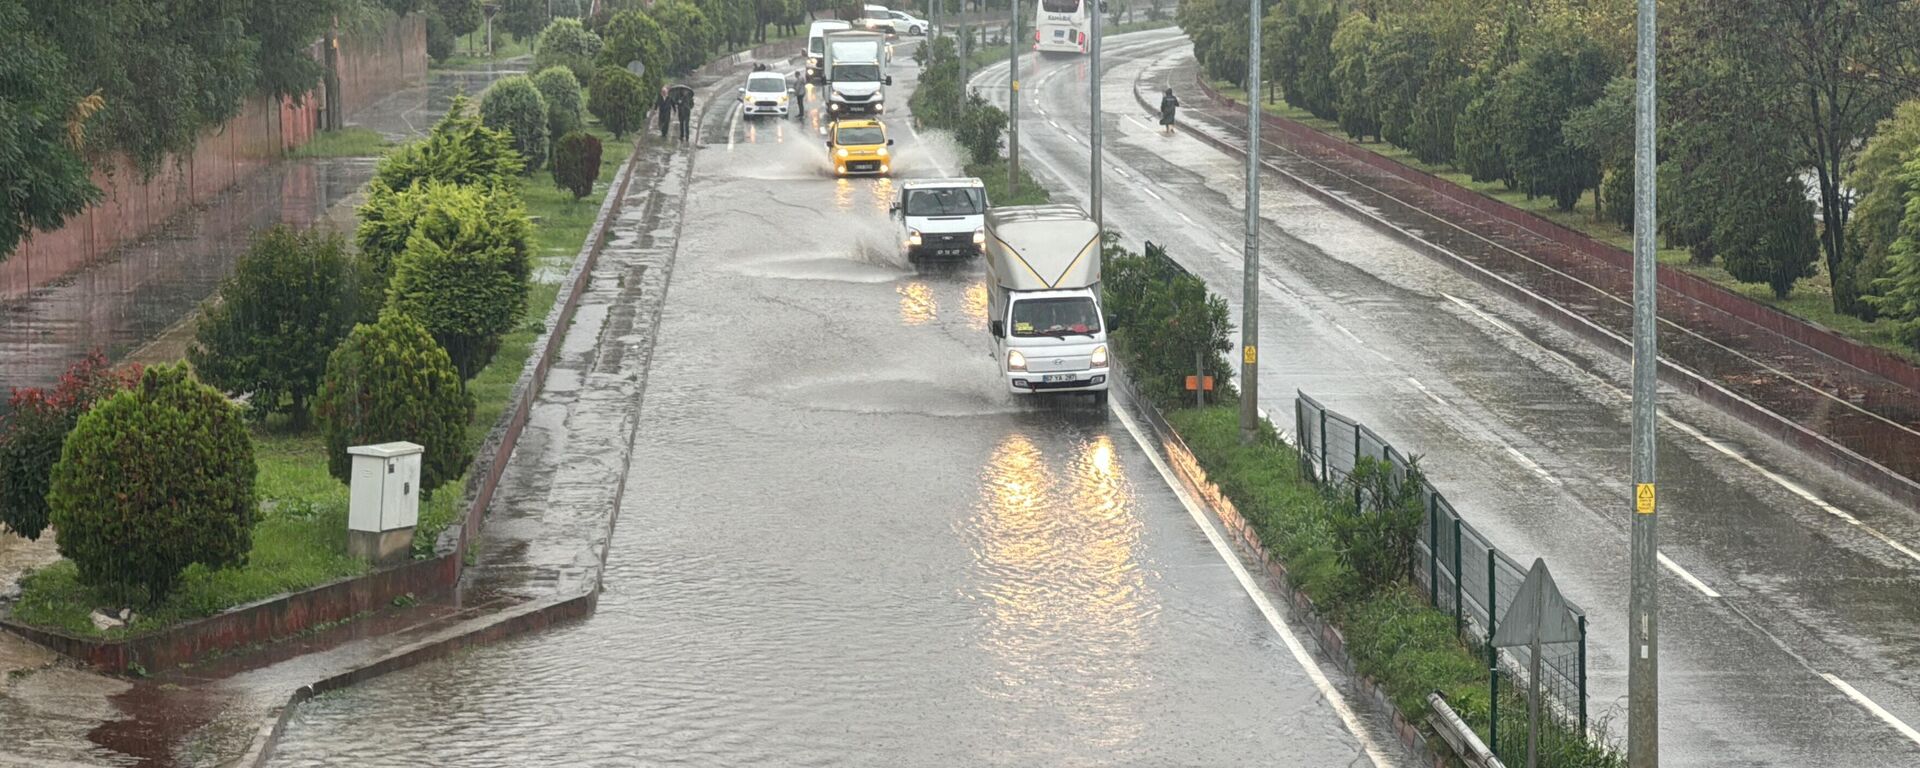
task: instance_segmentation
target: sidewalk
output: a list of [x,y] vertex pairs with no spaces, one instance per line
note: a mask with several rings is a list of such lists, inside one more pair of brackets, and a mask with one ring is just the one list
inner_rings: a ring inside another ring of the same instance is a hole
[[[1664,282],[1659,295],[1660,349],[1669,383],[1727,409],[1883,491],[1920,504],[1920,392],[1845,363],[1789,337],[1677,292]],[[1439,255],[1458,260],[1464,272],[1586,335],[1625,351],[1631,336],[1631,272],[1546,235],[1546,226],[1522,226],[1524,215],[1503,219],[1415,180],[1419,173],[1394,173],[1329,147],[1338,141],[1280,117],[1266,116],[1262,132],[1263,162],[1316,192]],[[1194,97],[1183,109],[1183,128],[1234,153],[1244,153],[1246,108],[1221,99]],[[1155,81],[1169,75],[1187,94],[1206,92],[1190,50],[1181,50],[1148,69]]]

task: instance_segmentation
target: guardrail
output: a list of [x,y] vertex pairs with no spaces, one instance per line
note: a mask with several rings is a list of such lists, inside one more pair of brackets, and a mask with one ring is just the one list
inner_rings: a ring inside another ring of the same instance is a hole
[[1439,692],[1429,693],[1427,700],[1430,710],[1428,724],[1433,730],[1469,768],[1506,768],[1493,752],[1449,705]]

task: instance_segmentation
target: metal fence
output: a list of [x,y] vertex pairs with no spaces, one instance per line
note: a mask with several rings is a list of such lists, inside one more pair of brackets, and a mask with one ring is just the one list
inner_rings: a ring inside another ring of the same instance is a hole
[[[1495,702],[1524,695],[1530,650],[1525,647],[1493,649],[1489,642],[1500,618],[1505,615],[1528,570],[1494,546],[1467,522],[1437,490],[1423,480],[1419,492],[1427,514],[1416,547],[1416,579],[1433,606],[1453,616],[1459,634],[1486,655],[1489,668],[1495,671]],[[1372,456],[1399,480],[1405,480],[1409,460],[1367,427],[1337,413],[1300,391],[1296,397],[1295,429],[1303,473],[1322,485],[1345,483],[1361,460]],[[1580,642],[1543,645],[1541,688],[1549,708],[1569,726],[1577,726],[1576,736],[1587,732],[1586,619],[1583,610],[1568,606],[1582,633]],[[1506,740],[1497,731],[1490,740],[1502,754],[1499,743]],[[1510,722],[1508,717],[1496,716],[1496,726]],[[1501,676],[1515,678],[1502,686]],[[1362,503],[1356,484],[1356,503]]]

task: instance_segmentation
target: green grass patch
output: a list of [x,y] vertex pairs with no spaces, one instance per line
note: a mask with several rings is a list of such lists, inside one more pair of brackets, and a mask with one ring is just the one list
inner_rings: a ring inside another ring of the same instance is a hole
[[1001,158],[989,163],[969,163],[964,167],[965,175],[980,178],[984,183],[988,200],[996,207],[1011,205],[1030,205],[1050,202],[1050,193],[1023,168],[1019,171],[1019,183],[1017,189],[1010,193],[1008,187],[1009,175],[1007,159]]
[[[1428,713],[1426,694],[1438,690],[1472,727],[1486,739],[1492,714],[1490,684],[1483,650],[1465,645],[1455,633],[1453,617],[1428,605],[1424,595],[1404,581],[1365,595],[1357,587],[1360,577],[1342,556],[1337,530],[1339,516],[1356,514],[1348,491],[1326,492],[1301,474],[1298,454],[1267,427],[1261,439],[1248,446],[1239,441],[1239,410],[1231,405],[1173,410],[1166,415],[1209,477],[1230,498],[1272,554],[1287,567],[1289,582],[1312,598],[1322,615],[1342,630],[1347,652],[1360,672],[1375,679],[1404,714],[1419,723]],[[1582,768],[1618,768],[1624,761],[1603,746],[1596,746],[1571,729],[1556,724],[1544,730],[1543,765]],[[1512,736],[1519,733],[1524,751],[1525,705],[1503,689],[1500,712],[1502,755],[1514,756]]]
[[456,38],[453,54],[443,61],[429,64],[431,69],[468,69],[497,63],[532,53],[533,40],[518,40],[498,29],[493,30],[493,51],[490,57],[486,51],[486,34],[483,26],[481,30]]
[[383,154],[394,146],[376,131],[361,126],[352,126],[336,131],[320,132],[313,140],[289,152],[287,156],[295,158],[343,157],[371,157]]
[[[1816,263],[1816,274],[1798,281],[1787,299],[1776,298],[1765,284],[1741,283],[1717,263],[1705,266],[1694,263],[1685,249],[1661,248],[1656,255],[1659,261],[1713,282],[1719,286],[1761,304],[1823,326],[1853,340],[1920,364],[1920,351],[1900,343],[1894,324],[1884,319],[1870,322],[1833,310],[1831,286],[1823,258]],[[1336,125],[1291,105],[1276,95],[1274,102],[1262,102],[1262,111],[1292,120],[1405,165],[1536,215],[1624,250],[1632,250],[1632,233],[1598,217],[1595,191],[1588,190],[1570,211],[1560,211],[1550,198],[1528,196],[1497,181],[1478,182],[1454,168],[1424,163],[1406,150],[1384,142],[1355,140]],[[1222,94],[1245,102],[1246,91],[1222,80],[1210,84]]]

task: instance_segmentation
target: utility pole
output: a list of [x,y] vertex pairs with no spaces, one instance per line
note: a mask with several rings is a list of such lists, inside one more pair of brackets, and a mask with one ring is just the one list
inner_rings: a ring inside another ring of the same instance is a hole
[[1656,271],[1656,136],[1655,0],[1638,0],[1636,87],[1634,258],[1633,269],[1633,358],[1631,424],[1631,474],[1635,490],[1631,529],[1631,546],[1628,756],[1630,768],[1658,768],[1658,687],[1657,510],[1655,446],[1657,378]]
[[1009,101],[1008,152],[1008,192],[1010,197],[1017,193],[1019,160],[1019,123],[1020,85],[1017,63],[1021,36],[1020,31],[1020,0],[1010,0],[1012,19],[1008,43],[1009,47],[1009,78],[1010,82]]
[[1105,233],[1102,209],[1103,185],[1102,150],[1103,146],[1102,105],[1102,82],[1100,62],[1102,28],[1101,9],[1098,2],[1092,3],[1090,61],[1091,157],[1091,215],[1103,238]]
[[1263,0],[1249,0],[1250,17],[1247,88],[1248,136],[1245,202],[1246,215],[1243,278],[1243,299],[1240,427],[1242,443],[1252,443],[1258,435],[1258,354],[1257,350],[1259,307],[1259,240],[1260,224],[1259,201],[1261,115],[1258,97],[1262,56],[1261,21]]

